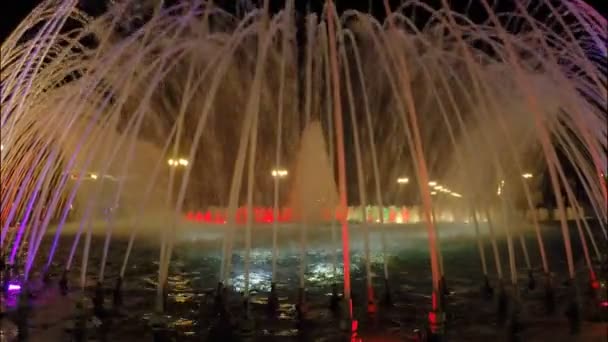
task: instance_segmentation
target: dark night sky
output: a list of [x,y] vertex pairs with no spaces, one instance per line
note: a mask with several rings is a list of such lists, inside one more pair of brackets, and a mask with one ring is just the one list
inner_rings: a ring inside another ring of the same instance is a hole
[[[41,0],[16,0],[8,1],[4,0],[0,5],[0,13],[2,13],[0,17],[0,42],[4,40],[18,24]],[[370,0],[335,0],[339,10],[347,8],[354,8],[360,10],[367,10]],[[308,6],[314,11],[318,11],[323,1],[316,0],[306,1],[298,0],[295,5],[300,11],[304,11]],[[586,2],[595,7],[605,18],[608,13],[608,1],[604,0],[587,0]],[[371,0],[374,4],[373,9],[373,13],[383,13],[382,0]],[[272,7],[282,6],[285,0],[271,0]],[[461,3],[466,4],[469,0],[452,0],[451,3]],[[427,0],[428,3],[435,3],[439,0]],[[502,0],[501,3],[508,3],[510,0]],[[88,0],[94,3],[101,0]],[[391,3],[398,3],[402,1],[391,1]],[[229,3],[234,1],[228,1]]]

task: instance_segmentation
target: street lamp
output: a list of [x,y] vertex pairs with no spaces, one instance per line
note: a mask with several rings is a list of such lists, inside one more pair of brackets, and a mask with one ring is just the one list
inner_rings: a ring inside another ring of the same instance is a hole
[[188,160],[183,158],[178,158],[180,159],[169,159],[168,161],[168,165],[172,167],[185,167],[189,165],[189,161]]
[[405,177],[401,177],[397,179],[397,183],[400,184],[408,184],[409,182],[409,178]]
[[531,173],[526,173],[522,174],[522,177],[526,179],[530,179],[533,178],[533,174]]
[[288,175],[288,171],[284,169],[273,169],[271,172],[272,177],[279,178],[283,178],[287,176]]
[[502,194],[505,182],[504,180],[501,180],[499,185],[498,186],[497,191],[497,195],[500,196],[502,195],[500,194]]
[[439,184],[435,181],[431,181],[427,184],[431,187],[434,187],[438,185]]

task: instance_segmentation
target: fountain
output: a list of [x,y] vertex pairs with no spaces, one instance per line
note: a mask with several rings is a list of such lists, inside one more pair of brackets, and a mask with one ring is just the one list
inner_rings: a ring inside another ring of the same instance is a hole
[[327,220],[326,216],[328,209],[333,215],[338,205],[338,193],[334,179],[334,175],[327,154],[327,150],[321,125],[318,121],[313,121],[306,126],[302,134],[300,150],[296,159],[296,163],[294,175],[294,183],[291,189],[290,206],[292,209],[295,217],[299,220],[312,224],[318,224]]
[[[17,281],[24,287],[14,311],[21,336],[27,336],[27,316],[46,304],[28,303],[30,292],[51,293],[56,273],[63,303],[78,302],[73,335],[82,341],[90,314],[83,304],[92,291],[94,315],[115,320],[104,306],[106,289],[111,281],[114,308],[138,316],[143,305],[155,339],[162,340],[186,326],[187,319],[171,322],[189,292],[200,294],[198,320],[218,323],[219,329],[248,339],[259,337],[260,327],[290,315],[284,304],[295,303],[299,330],[355,338],[386,331],[390,315],[409,322],[392,304],[405,302],[428,319],[403,325],[435,342],[452,333],[446,329],[446,311],[459,309],[445,299],[469,300],[462,272],[473,263],[486,300],[497,291],[497,320],[508,325],[509,337],[520,337],[528,301],[537,300],[536,265],[543,266],[545,311],[555,312],[557,294],[565,294],[572,334],[580,334],[585,309],[577,296],[581,273],[588,288],[600,283],[601,245],[607,238],[606,140],[606,20],[581,0],[515,2],[507,9],[478,0],[463,9],[444,0],[433,6],[421,1],[405,1],[397,7],[387,0],[368,10],[377,15],[337,7],[332,0],[322,1],[318,9],[303,9],[293,0],[276,9],[266,0],[257,8],[248,1],[238,1],[236,14],[212,1],[111,1],[99,12],[81,8],[78,0],[42,2],[2,44],[0,64],[1,152],[0,258],[4,301]],[[319,321],[317,301],[328,293],[337,324]],[[402,223],[388,217],[406,207],[417,213],[420,223]],[[544,222],[537,207],[553,202],[557,214],[553,222]],[[463,262],[462,242],[480,260]],[[267,307],[269,323],[257,316],[260,301]],[[184,220],[185,212],[206,212],[194,222]],[[389,286],[394,279],[421,296]],[[378,308],[376,287],[384,286],[384,299]],[[466,327],[453,326],[453,334],[466,333]],[[133,304],[140,297],[155,305]],[[529,280],[521,294],[521,277]],[[484,304],[478,310],[491,315]],[[38,278],[48,285],[39,289]]]

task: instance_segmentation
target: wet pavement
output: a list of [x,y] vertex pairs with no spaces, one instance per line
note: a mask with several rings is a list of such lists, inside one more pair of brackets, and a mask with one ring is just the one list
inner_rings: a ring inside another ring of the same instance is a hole
[[[276,316],[268,316],[266,306],[271,277],[271,248],[260,244],[252,251],[251,284],[251,312],[255,341],[341,341],[350,339],[340,329],[341,318],[328,309],[332,285],[335,281],[332,244],[312,234],[307,250],[306,295],[309,308],[306,323],[302,325],[297,319],[296,310],[299,282],[299,245],[284,238],[277,269],[277,290],[279,297],[279,308]],[[389,307],[380,303],[377,317],[370,318],[366,313],[365,266],[362,248],[354,248],[352,255],[353,306],[359,334],[366,341],[414,341],[416,329],[425,329],[431,302],[429,290],[431,282],[428,253],[424,244],[411,244],[416,238],[401,233],[392,235],[388,234],[392,244],[388,254],[391,292],[394,305]],[[169,328],[171,339],[178,341],[217,341],[219,336],[213,333],[218,324],[213,305],[220,264],[218,240],[187,239],[179,241],[171,263],[166,315],[163,320]],[[102,323],[89,317],[89,338],[116,342],[152,340],[150,321],[155,299],[158,269],[158,244],[152,239],[138,240],[125,276],[123,291],[124,304],[118,309],[113,308],[112,291],[126,248],[126,240],[117,237],[112,243],[104,280],[106,316]],[[448,286],[451,292],[448,298],[446,330],[450,341],[486,341],[507,338],[507,328],[497,324],[496,298],[486,300],[481,294],[482,277],[475,241],[469,237],[445,238],[442,248]],[[53,277],[50,286],[35,280],[29,286],[32,293],[29,327],[29,341],[68,341],[70,336],[65,329],[73,323],[75,303],[84,296],[88,302],[88,312],[102,253],[103,237],[94,236],[85,290],[79,288],[81,257],[78,251],[70,276],[70,293],[66,298],[58,293],[57,282],[73,237],[65,236],[52,269]],[[576,337],[569,334],[567,321],[564,315],[567,289],[560,280],[564,279],[565,265],[562,254],[560,235],[550,235],[547,242],[556,279],[557,312],[551,318],[544,313],[542,285],[530,292],[526,287],[527,271],[522,269],[519,275],[523,305],[520,341],[546,341],[548,335],[552,341],[606,341],[606,323],[584,323],[583,335]],[[243,250],[234,250],[233,285],[229,305],[232,318],[237,321],[242,312]],[[375,296],[380,300],[384,294],[382,255],[376,247],[371,258]],[[14,332],[15,293],[2,300],[8,311],[2,322],[3,331],[7,336]],[[534,241],[529,238],[533,265],[539,265],[538,258],[533,255]],[[490,266],[494,264],[488,245],[486,251]],[[490,267],[490,281],[495,284],[494,269]],[[518,254],[518,265],[523,268],[522,255]],[[541,283],[540,271],[536,271],[537,283]],[[224,340],[240,340],[234,337],[223,336]],[[45,253],[49,246],[42,246],[41,253]],[[406,248],[399,249],[400,238]],[[39,279],[39,274],[34,273],[33,279]],[[586,278],[581,269],[581,280]]]

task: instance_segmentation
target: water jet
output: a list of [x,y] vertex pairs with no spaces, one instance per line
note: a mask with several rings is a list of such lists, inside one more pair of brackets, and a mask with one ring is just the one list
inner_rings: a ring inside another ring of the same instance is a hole
[[489,279],[487,275],[485,276],[484,277],[484,281],[482,287],[481,292],[484,298],[489,299],[491,299],[492,298],[494,294],[494,290],[491,285]]
[[333,283],[331,289],[331,293],[329,301],[329,309],[336,315],[339,311],[341,299],[341,297],[338,292],[338,285],[337,283]]
[[113,289],[113,304],[115,309],[117,309],[121,307],[123,303],[123,297],[122,290],[123,278],[121,277],[117,277],[115,285]]
[[[261,277],[265,291],[270,280],[267,311],[272,317],[278,312],[277,273],[299,274],[285,296],[296,299],[299,321],[307,316],[306,287],[318,281],[310,276],[313,264],[332,258],[333,280],[321,283],[322,292],[331,287],[330,308],[341,320],[341,327],[353,338],[353,300],[351,285],[367,292],[354,305],[375,316],[377,296],[384,305],[402,304],[389,285],[388,259],[419,243],[398,245],[399,235],[415,236],[421,224],[431,268],[419,277],[433,281],[413,286],[432,307],[428,319],[430,340],[444,336],[448,290],[443,262],[446,257],[453,287],[460,289],[461,272],[477,259],[455,264],[452,241],[477,242],[482,271],[474,274],[485,298],[493,298],[483,243],[488,235],[496,264],[497,318],[517,335],[516,293],[507,295],[497,242],[504,242],[502,231],[495,232],[489,212],[503,214],[511,269],[509,286],[517,287],[515,259],[510,227],[516,226],[526,262],[528,290],[537,286],[523,236],[534,229],[545,275],[544,302],[547,313],[554,312],[557,293],[550,281],[545,248],[543,239],[553,239],[551,230],[540,230],[539,193],[556,197],[570,279],[577,280],[566,221],[567,216],[589,221],[588,237],[595,244],[594,233],[606,233],[606,187],[596,179],[606,160],[605,66],[597,61],[605,56],[605,20],[580,0],[540,1],[548,20],[518,1],[511,10],[489,9],[487,1],[473,1],[471,5],[486,8],[488,18],[483,23],[445,1],[434,5],[409,0],[393,11],[385,1],[385,21],[357,11],[336,12],[333,1],[327,1],[323,14],[305,13],[302,27],[292,0],[279,11],[269,11],[268,1],[237,15],[211,2],[156,1],[137,10],[135,0],[113,1],[100,14],[88,14],[79,1],[45,2],[2,43],[0,113],[2,160],[0,270],[4,292],[9,292],[10,281],[44,268],[43,282],[51,281],[50,264],[65,268],[59,279],[59,292],[68,300],[68,274],[83,232],[86,236],[80,279],[82,290],[96,280],[93,308],[97,316],[104,316],[104,271],[113,268],[115,244],[125,233],[129,241],[113,292],[114,308],[122,306],[125,269],[150,263],[145,252],[129,260],[136,236],[149,235],[159,248],[156,316],[176,310],[168,301],[168,279],[175,271],[175,247],[213,240],[207,236],[223,235],[219,281],[212,308],[221,327],[249,338],[256,312],[245,301],[243,319],[235,329],[228,312],[228,287],[243,276],[245,300]],[[258,275],[259,258],[266,262],[272,236],[272,278]],[[575,299],[568,297],[573,331],[583,314]],[[276,270],[295,248],[299,270]],[[168,340],[167,323],[152,324],[156,340]],[[395,257],[394,286],[403,281],[403,261]],[[371,280],[378,275],[384,282],[384,293],[378,297]],[[88,253],[100,239],[103,251],[100,262]],[[487,211],[488,233],[477,220],[477,209]],[[205,279],[191,287],[193,294],[215,285]],[[581,225],[577,225],[589,267],[589,255]],[[407,271],[414,275],[422,263],[410,263]],[[288,235],[292,225],[299,229],[300,239]],[[272,224],[272,235],[263,233],[261,226]],[[534,183],[548,175],[550,186]],[[362,220],[352,213],[366,209]],[[382,263],[384,275],[372,271]],[[531,225],[522,216],[531,211]],[[42,253],[46,264],[38,265]]]
[[267,312],[269,316],[274,317],[276,314],[279,307],[279,301],[276,288],[276,284],[277,283],[273,282],[271,284],[271,288],[268,297],[267,308]]
[[18,295],[18,299],[16,315],[15,319],[18,331],[17,339],[20,341],[27,341],[29,337],[29,316],[32,306],[30,295],[27,286],[24,285],[22,290]]
[[172,340],[170,336],[171,336],[168,326],[168,323],[166,319],[162,314],[158,313],[154,313],[150,318],[149,324],[152,331],[153,342],[169,342]]
[[501,282],[498,287],[499,287],[498,291],[497,314],[497,321],[499,325],[503,325],[506,321],[509,310],[509,297],[506,290],[504,285]]
[[241,340],[246,341],[253,341],[255,334],[255,322],[250,310],[250,302],[248,297],[245,297],[243,301],[243,310],[240,317],[237,321],[237,334]]
[[93,309],[94,315],[100,319],[103,319],[105,316],[105,310],[104,306],[105,302],[105,293],[102,282],[97,282],[95,287],[93,301]]
[[385,306],[389,307],[393,306],[393,303],[391,294],[391,290],[390,286],[389,279],[385,278],[384,281],[384,294],[382,304]]
[[554,315],[556,308],[555,297],[555,293],[551,274],[545,274],[544,302],[545,312],[549,315]]
[[74,317],[73,316],[72,325],[70,330],[72,338],[76,342],[83,342],[87,341],[88,331],[88,316],[86,312],[85,301],[84,295],[76,302]]
[[571,334],[576,335],[580,334],[581,330],[582,320],[582,316],[579,298],[578,291],[575,283],[573,279],[569,280],[567,303],[565,314],[568,320]]
[[529,269],[531,270],[528,270],[528,282],[527,286],[530,291],[534,290],[536,287],[536,283],[533,270]]
[[66,296],[67,295],[69,290],[68,285],[68,280],[67,276],[69,271],[66,268],[62,273],[61,277],[58,283],[59,289],[62,296]]

